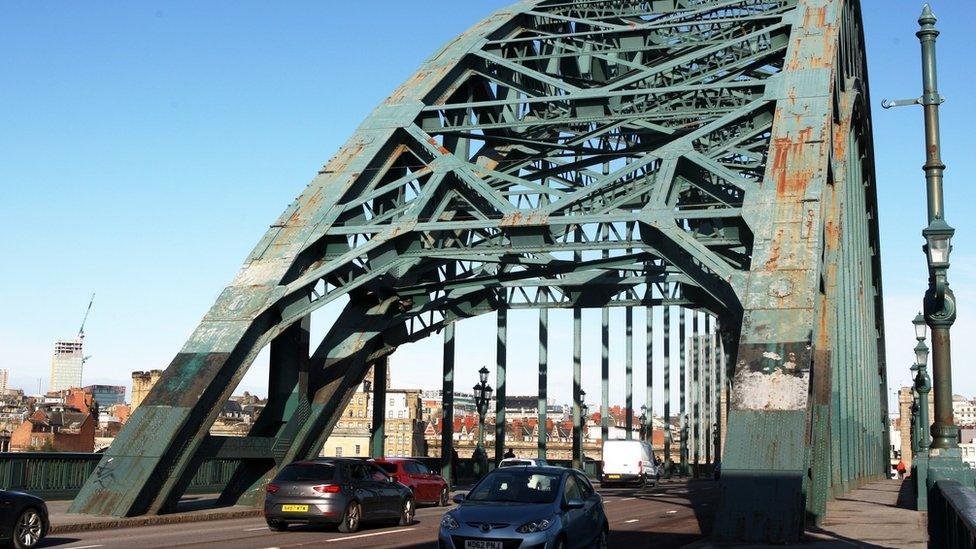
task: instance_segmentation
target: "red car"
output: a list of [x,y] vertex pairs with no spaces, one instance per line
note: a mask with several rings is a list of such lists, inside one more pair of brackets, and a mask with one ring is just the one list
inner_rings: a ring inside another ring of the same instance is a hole
[[381,468],[396,481],[410,488],[417,503],[429,503],[442,506],[449,505],[449,490],[446,482],[442,477],[431,470],[421,462],[407,458],[381,458],[369,460]]

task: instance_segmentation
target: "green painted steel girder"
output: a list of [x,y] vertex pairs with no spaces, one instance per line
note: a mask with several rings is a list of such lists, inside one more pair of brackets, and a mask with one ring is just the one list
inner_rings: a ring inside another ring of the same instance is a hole
[[[242,459],[221,497],[224,502],[260,503],[263,485],[284,463],[317,455],[369,367],[384,361],[399,346],[445,330],[444,391],[454,390],[454,322],[498,310],[501,330],[507,309],[539,308],[542,334],[550,307],[574,310],[574,361],[555,372],[542,348],[539,357],[540,399],[550,375],[573,375],[574,463],[581,459],[581,308],[627,307],[626,386],[630,404],[632,306],[663,307],[665,414],[671,420],[671,338],[679,335],[680,463],[688,464],[690,426],[697,458],[710,428],[686,408],[686,369],[705,357],[685,354],[685,310],[713,315],[720,324],[729,370],[694,376],[696,408],[714,397],[720,414],[726,381],[733,381],[723,457],[723,502],[714,531],[722,539],[788,541],[800,535],[804,508],[822,514],[826,497],[882,472],[884,402],[880,271],[870,118],[858,3],[853,0],[578,0],[526,0],[494,13],[434,54],[372,113],[265,234],[104,457],[72,505],[73,512],[123,516],[170,511],[205,458],[217,455]],[[207,431],[260,350],[270,345],[272,360],[268,409],[243,442],[216,441]],[[311,352],[307,323],[313,312],[340,299],[347,302],[323,341]],[[443,425],[442,470],[450,473],[451,425]],[[498,374],[505,372],[504,339],[499,340]],[[826,474],[808,485],[805,473],[811,466]],[[678,330],[671,330],[671,307],[678,307]],[[665,456],[671,458],[672,432],[667,432]]]

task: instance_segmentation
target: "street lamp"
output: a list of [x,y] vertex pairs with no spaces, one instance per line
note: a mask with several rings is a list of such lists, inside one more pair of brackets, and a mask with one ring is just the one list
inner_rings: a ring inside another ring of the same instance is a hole
[[[946,478],[959,481],[965,485],[971,485],[973,481],[971,470],[963,466],[957,442],[958,430],[953,417],[950,342],[950,329],[956,318],[956,305],[954,296],[949,286],[947,274],[954,230],[946,221],[944,206],[943,177],[945,166],[941,158],[939,107],[945,100],[939,93],[937,85],[936,56],[936,42],[939,32],[935,26],[936,18],[926,3],[918,20],[919,29],[916,33],[921,48],[923,94],[916,99],[883,102],[883,106],[922,105],[924,114],[925,162],[922,168],[925,174],[928,224],[922,232],[929,277],[928,286],[923,299],[924,319],[932,333],[932,377],[935,390],[931,448],[932,454],[919,481],[927,483]],[[926,392],[919,390],[920,418],[928,424]],[[927,510],[926,491],[919,484],[918,510]],[[920,367],[915,387],[928,385],[924,367]]]
[[370,415],[369,401],[372,384],[370,380],[367,379],[362,382],[362,388],[365,395],[365,409],[364,413],[367,417],[367,421],[368,431],[371,435],[370,438],[372,438],[373,428],[373,423],[372,418]]
[[584,448],[582,442],[584,439],[584,428],[587,422],[588,412],[589,408],[585,401],[585,396],[586,394],[584,390],[580,389],[580,421],[579,430],[581,443],[580,446],[580,459],[581,469],[585,471],[585,461]]
[[479,371],[480,383],[476,384],[473,388],[475,402],[479,417],[479,425],[478,442],[473,457],[480,476],[487,473],[487,454],[484,448],[484,432],[485,418],[493,389],[487,383],[489,371],[484,365]]
[[641,438],[642,440],[646,439],[646,434],[647,412],[648,410],[646,405],[641,405],[641,414],[638,419],[641,427]]

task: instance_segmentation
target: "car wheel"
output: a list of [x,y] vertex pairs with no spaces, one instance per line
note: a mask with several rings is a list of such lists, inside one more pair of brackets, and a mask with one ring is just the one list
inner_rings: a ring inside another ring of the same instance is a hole
[[15,523],[13,535],[13,546],[17,549],[27,549],[35,547],[40,540],[44,531],[43,519],[37,510],[29,507],[20,514]]
[[566,541],[562,534],[556,541],[554,547],[554,549],[566,549],[567,547]]
[[288,526],[287,522],[279,520],[271,519],[265,519],[269,529],[273,531],[283,531],[287,530]]
[[439,503],[438,501],[439,506],[449,506],[449,491],[446,486],[441,489]]
[[338,530],[343,533],[351,533],[356,532],[359,528],[362,516],[362,512],[360,504],[355,501],[351,501],[347,507],[340,523],[339,522]]
[[411,497],[404,500],[398,524],[404,526],[412,524],[415,516],[415,508],[414,501]]

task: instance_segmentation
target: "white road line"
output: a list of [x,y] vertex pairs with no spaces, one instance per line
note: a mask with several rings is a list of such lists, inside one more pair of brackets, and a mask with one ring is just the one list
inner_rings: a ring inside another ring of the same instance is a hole
[[260,527],[244,529],[243,531],[247,532],[254,531],[262,530],[266,530],[269,528],[266,526],[262,526],[264,527]]
[[388,531],[357,535],[338,538],[329,539],[323,541],[330,543],[344,541],[348,540],[365,538],[384,535],[399,533],[410,531],[414,530],[416,528],[403,528],[405,529],[400,529]]
[[631,520],[626,520],[625,523],[634,523],[639,521],[639,519],[629,519]]
[[621,501],[627,501],[637,499],[636,497],[629,497],[625,498],[622,498]]
[[91,549],[100,547],[104,547],[104,545],[87,545],[83,546],[77,546],[66,548],[64,549]]

